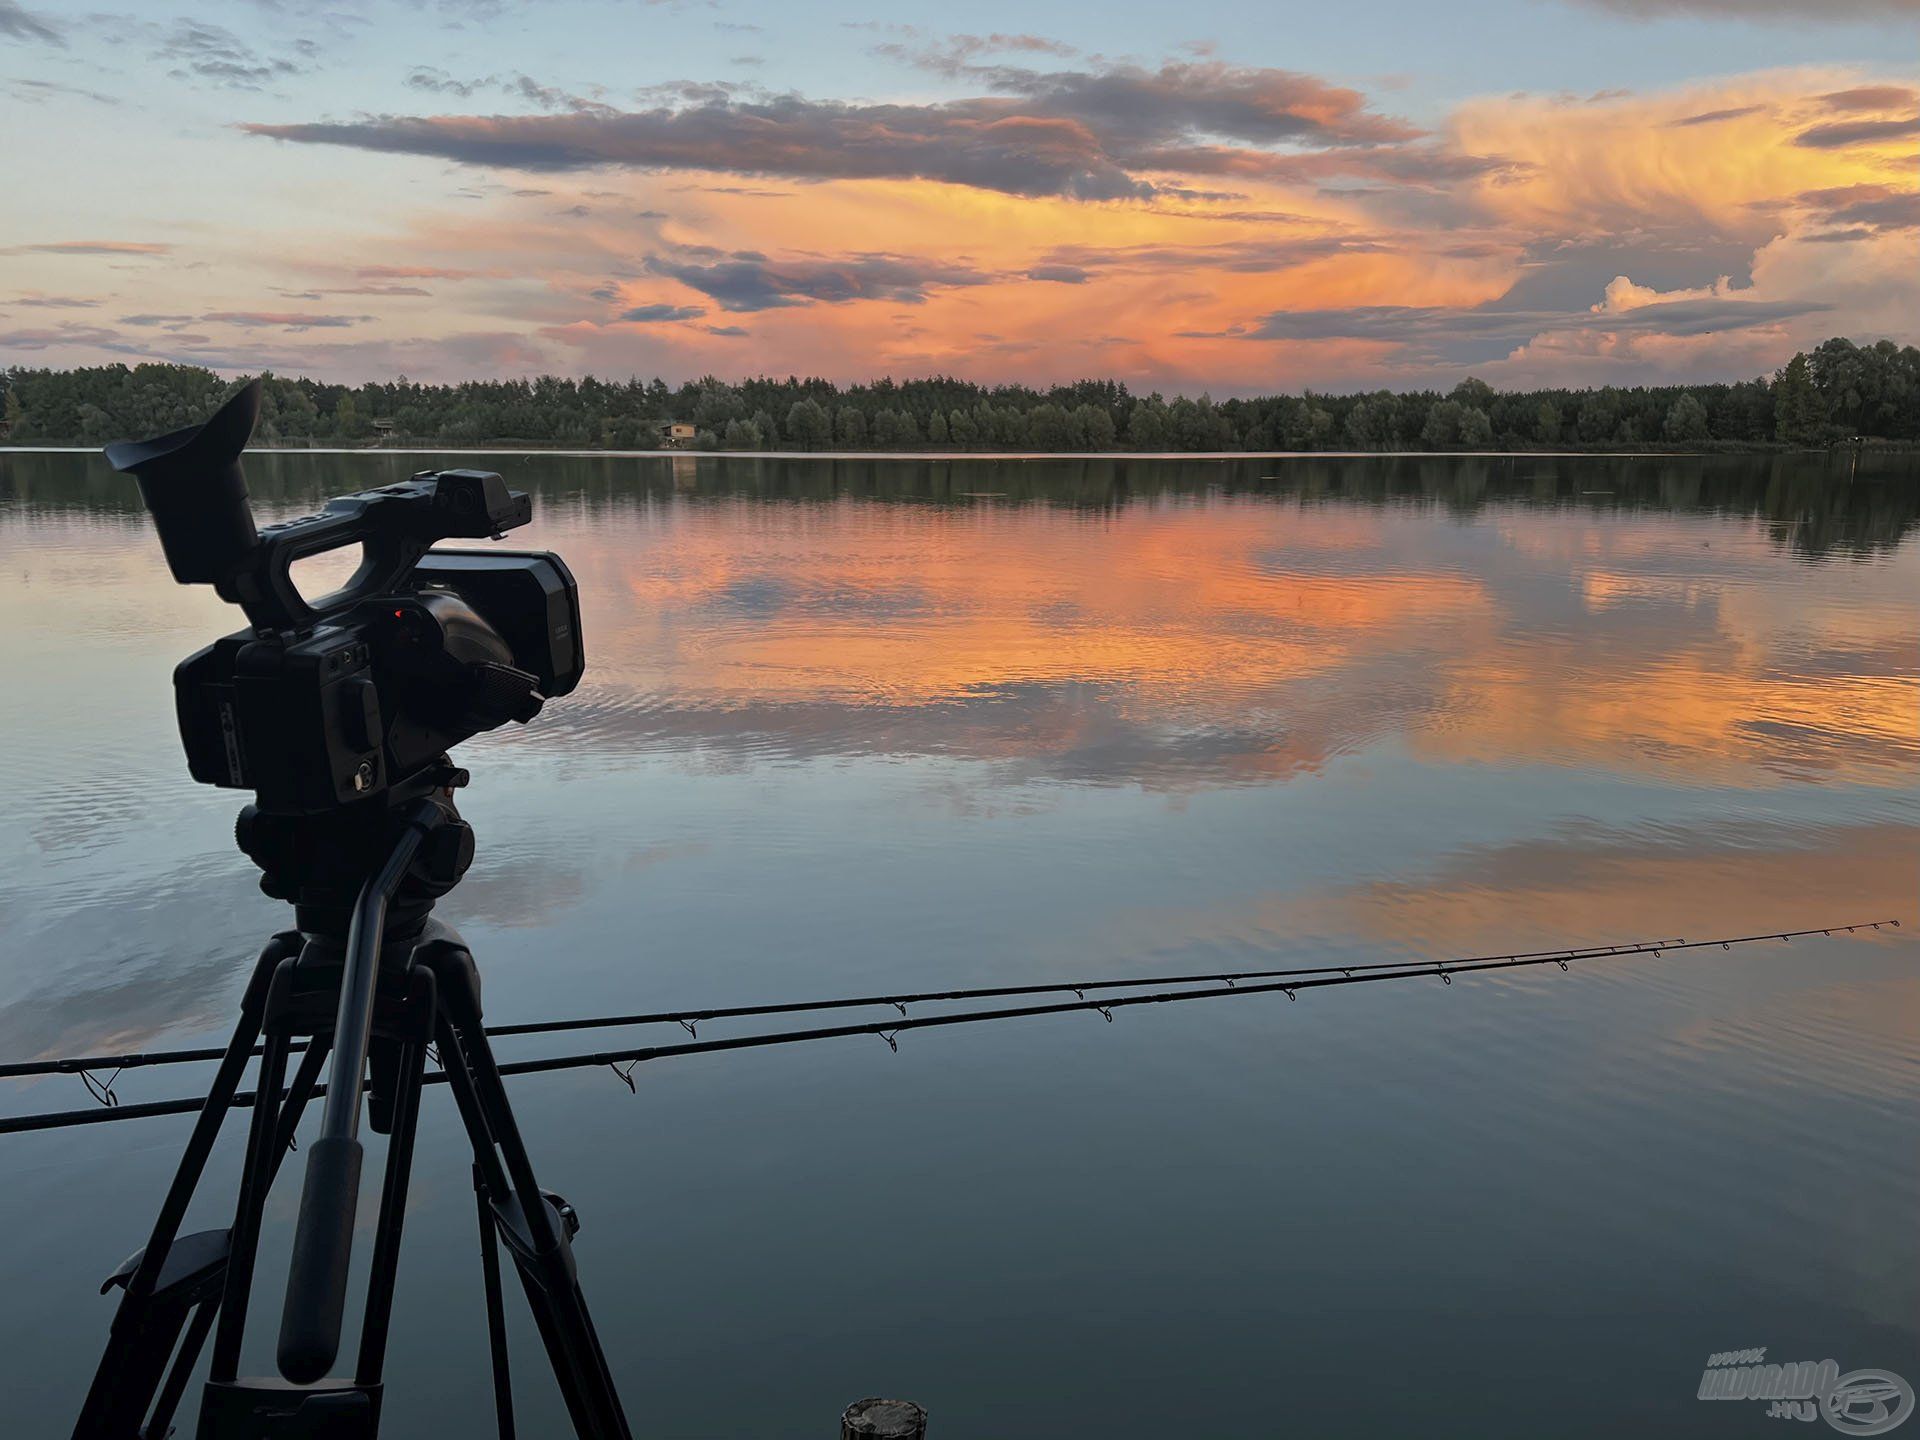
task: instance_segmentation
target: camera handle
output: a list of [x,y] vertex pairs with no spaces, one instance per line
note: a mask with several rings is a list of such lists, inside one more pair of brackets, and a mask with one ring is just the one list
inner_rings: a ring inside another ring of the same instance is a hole
[[[396,592],[435,541],[448,538],[494,538],[531,520],[531,500],[524,492],[510,491],[499,475],[489,472],[450,470],[424,473],[402,482],[330,500],[321,512],[259,529],[256,543],[214,581],[218,595],[241,606],[256,629],[306,629],[324,615],[368,598]],[[337,591],[309,602],[298,592],[290,573],[295,561],[358,543],[364,559],[352,577]]]
[[344,1311],[363,1152],[358,1133],[387,908],[408,873],[425,837],[445,820],[447,812],[430,801],[420,801],[413,808],[383,868],[364,883],[351,914],[333,1038],[333,1055],[319,1135],[309,1150],[277,1353],[280,1372],[295,1384],[311,1384],[329,1371],[337,1355]]
[[[306,629],[325,613],[362,599],[396,591],[429,547],[431,540],[375,527],[368,512],[357,504],[365,497],[355,496],[331,502],[324,512],[260,529],[258,547],[229,575],[216,582],[216,591],[223,599],[239,604],[256,630]],[[310,602],[296,588],[290,571],[297,561],[358,543],[363,547],[363,560],[349,580],[336,591]]]

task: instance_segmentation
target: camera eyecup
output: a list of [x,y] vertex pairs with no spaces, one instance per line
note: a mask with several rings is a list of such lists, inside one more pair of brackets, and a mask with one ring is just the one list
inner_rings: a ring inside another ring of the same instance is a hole
[[252,434],[261,404],[261,385],[257,379],[234,394],[209,421],[143,442],[121,442],[106,447],[106,457],[114,469],[135,474],[144,503],[153,516],[172,577],[179,583],[217,583],[231,574],[255,547],[258,538],[239,458]]

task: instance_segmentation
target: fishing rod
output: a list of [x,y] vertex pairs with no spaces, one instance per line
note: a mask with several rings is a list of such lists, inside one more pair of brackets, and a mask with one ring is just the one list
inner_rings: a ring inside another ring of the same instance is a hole
[[[901,1008],[914,1003],[981,999],[1187,983],[1234,983],[1243,980],[1402,968],[1411,961],[1191,974],[1175,974],[889,994],[661,1012],[623,1014],[488,1026],[484,1033],[491,1038],[678,1022],[692,1031],[702,1021],[885,1006]],[[0,1064],[0,1079],[98,1072],[220,1060],[226,1051],[216,1048],[70,1057]],[[1559,948],[1554,950],[1454,958],[1444,963],[1459,964],[1485,959],[1627,954],[1636,948],[1681,944],[1678,938]],[[295,1052],[307,1049],[307,1041],[295,1040],[288,1047]],[[257,1057],[264,1047],[256,1045],[251,1053]]]
[[[1662,958],[1673,953],[1840,934],[1901,924],[1895,920],[1690,941],[1650,942],[1604,949],[1577,949],[1452,960],[1327,967],[1245,985],[1230,982],[1201,989],[1165,990],[946,1014],[700,1040],[540,1058],[499,1064],[501,1077],[609,1066],[632,1089],[632,1072],[639,1064],[659,1059],[871,1035],[882,1038],[897,1052],[897,1037],[906,1031],[1091,1011],[1111,1022],[1115,1010],[1134,1006],[1285,992],[1291,1001],[1302,990],[1434,977],[1451,986],[1455,975],[1558,964],[1565,972],[1573,962],[1639,956]],[[196,1112],[203,1103],[196,1097],[77,1111],[51,1112],[0,1118],[0,1135]],[[236,1092],[232,1105],[255,1105],[258,1092]],[[443,1070],[423,1077],[424,1084],[447,1083],[448,1073]],[[316,1098],[326,1092],[308,1077],[302,1091]]]

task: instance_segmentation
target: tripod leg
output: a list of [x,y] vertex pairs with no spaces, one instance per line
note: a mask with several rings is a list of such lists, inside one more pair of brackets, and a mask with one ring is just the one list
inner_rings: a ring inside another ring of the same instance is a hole
[[250,1125],[246,1156],[230,1239],[230,1249],[209,1377],[212,1382],[235,1379],[251,1287],[259,1228],[266,1194],[279,1160],[274,1147],[279,1135],[280,1107],[278,1101],[288,1056],[289,1036],[277,1030],[267,1038],[261,1062],[258,1097]]
[[508,1347],[499,1267],[497,1235],[483,1171],[476,1163],[473,1171],[477,1208],[495,1399],[498,1440],[514,1440],[515,1432]]
[[318,1035],[310,1040],[287,1090],[287,1095],[280,1115],[274,1154],[274,1175],[287,1154],[291,1152],[295,1131],[305,1107],[311,1099],[330,1049],[328,1036]]
[[156,1287],[191,1199],[260,1034],[270,982],[280,963],[298,952],[300,936],[281,933],[263,949],[242,1000],[240,1018],[218,1068],[145,1247],[126,1282],[105,1350],[74,1428],[75,1440],[116,1440],[137,1435],[186,1320],[186,1309],[177,1303],[156,1304]]
[[470,954],[456,944],[445,942],[416,951],[416,963],[431,965],[439,980],[441,1052],[501,1234],[508,1242],[577,1435],[583,1440],[630,1440],[630,1432],[574,1268],[568,1221],[539,1188],[482,1027],[477,976]]
[[192,1319],[150,1415],[143,1435],[166,1436],[171,1433],[170,1421],[184,1393],[195,1363],[216,1318],[216,1297],[211,1297],[195,1309]]
[[398,1043],[387,1159],[354,1383],[373,1387],[381,1382],[417,1124],[427,1039],[432,1032],[435,980],[430,970],[413,970],[408,1006],[418,1028]]

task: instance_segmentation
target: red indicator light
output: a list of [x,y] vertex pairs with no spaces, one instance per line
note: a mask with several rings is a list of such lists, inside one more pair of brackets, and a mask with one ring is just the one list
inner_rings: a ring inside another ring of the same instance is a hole
[[401,609],[397,609],[393,612],[395,619],[404,619],[406,613]]

